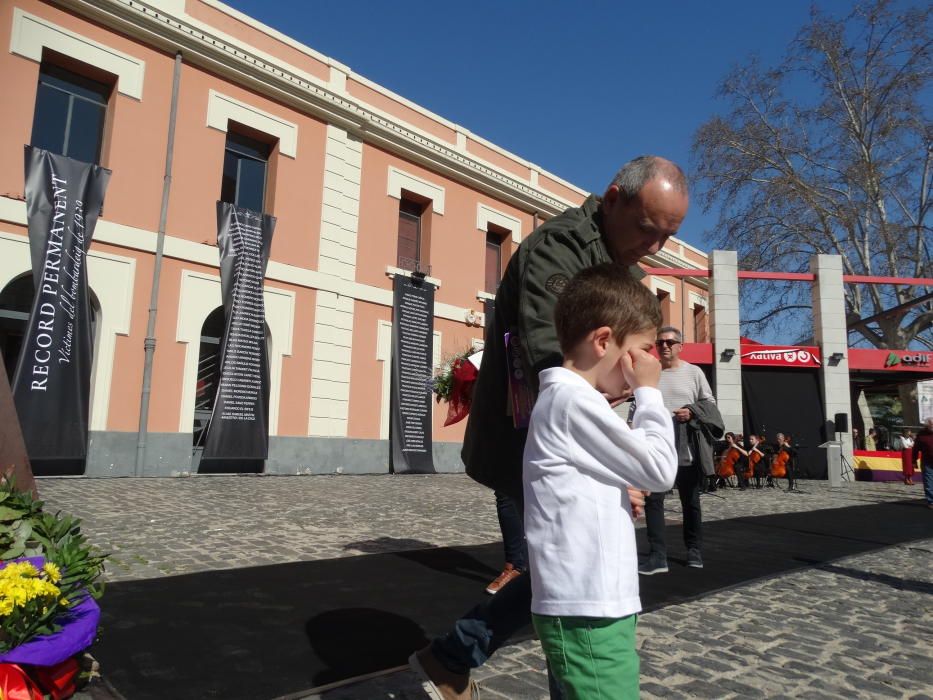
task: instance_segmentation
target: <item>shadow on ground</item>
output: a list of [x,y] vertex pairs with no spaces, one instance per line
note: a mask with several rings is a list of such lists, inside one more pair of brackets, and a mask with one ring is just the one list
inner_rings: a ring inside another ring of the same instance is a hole
[[[297,692],[346,678],[404,664],[410,652],[447,629],[460,614],[483,598],[483,587],[502,565],[500,543],[477,546],[423,549],[221,571],[111,584],[103,598],[102,638],[93,650],[109,683],[131,700],[223,697],[228,700],[261,700]],[[904,502],[709,522],[704,526],[704,570],[694,570],[678,564],[683,554],[680,526],[670,526],[667,533],[672,565],[670,574],[642,580],[642,599],[646,611],[701,597],[715,591],[810,566],[825,567],[838,558],[931,536],[933,523],[929,510]],[[901,587],[927,594],[925,587],[903,580]],[[896,586],[899,582],[886,575],[884,582]],[[530,637],[530,627],[514,641]],[[644,530],[637,531],[642,547]]]

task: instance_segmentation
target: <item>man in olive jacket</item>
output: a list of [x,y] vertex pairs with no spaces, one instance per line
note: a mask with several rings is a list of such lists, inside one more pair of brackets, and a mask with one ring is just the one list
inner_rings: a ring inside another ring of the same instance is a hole
[[[494,319],[490,322],[461,455],[468,474],[475,480],[522,503],[522,457],[527,431],[514,426],[509,397],[509,360],[503,335],[517,335],[520,343],[519,366],[531,396],[537,395],[539,371],[563,363],[552,314],[559,294],[576,273],[597,264],[613,261],[630,267],[633,277],[645,276],[636,263],[646,255],[657,253],[671,236],[676,234],[688,208],[687,183],[678,165],[657,156],[642,156],[623,166],[601,198],[589,196],[580,207],[572,208],[542,224],[524,240],[510,260],[496,296]],[[516,631],[530,622],[531,589],[526,574],[505,585],[497,594],[472,609],[456,622],[453,630],[410,658],[411,666],[431,685],[429,696],[445,698],[471,698],[469,670],[481,665]],[[632,500],[641,501],[636,491]]]
[[[561,365],[562,358],[553,321],[553,312],[557,297],[571,277],[582,270],[598,264],[613,261],[629,266],[633,276],[639,279],[645,276],[636,263],[641,257],[658,252],[670,236],[675,234],[686,212],[688,202],[684,175],[676,165],[658,157],[644,156],[625,165],[601,199],[590,195],[579,208],[572,208],[540,225],[520,246],[510,261],[496,296],[493,322],[489,325],[481,369],[477,380],[461,454],[467,473],[478,482],[516,498],[522,499],[521,467],[526,431],[514,427],[509,405],[507,352],[503,335],[508,332],[520,339],[522,370],[534,395],[537,391],[537,377],[540,370]],[[627,197],[620,185],[628,185],[627,177],[637,189]]]

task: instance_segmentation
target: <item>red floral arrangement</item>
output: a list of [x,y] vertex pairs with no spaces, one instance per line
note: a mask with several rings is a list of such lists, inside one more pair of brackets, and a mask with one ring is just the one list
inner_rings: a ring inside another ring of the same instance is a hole
[[442,399],[448,403],[448,414],[444,424],[445,427],[457,423],[468,415],[471,407],[473,390],[478,373],[482,354],[471,349],[452,357],[434,378],[431,383],[432,390],[435,394],[438,404]]

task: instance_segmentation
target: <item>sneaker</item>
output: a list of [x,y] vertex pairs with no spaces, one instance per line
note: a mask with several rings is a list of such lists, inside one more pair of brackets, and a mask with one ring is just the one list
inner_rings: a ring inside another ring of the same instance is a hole
[[506,563],[504,568],[497,578],[492,581],[485,589],[488,594],[494,595],[503,587],[508,583],[522,574],[521,570],[516,568],[510,563]]
[[423,690],[431,700],[472,700],[480,698],[476,685],[470,678],[468,674],[455,674],[446,669],[437,659],[429,646],[412,654],[408,660],[409,666],[420,678]]
[[648,576],[660,573],[667,573],[669,570],[666,559],[667,558],[654,555],[650,555],[646,561],[638,566],[638,570],[639,574]]
[[687,566],[693,568],[703,568],[703,563],[701,554],[699,550],[700,549],[692,548],[688,550],[687,557]]

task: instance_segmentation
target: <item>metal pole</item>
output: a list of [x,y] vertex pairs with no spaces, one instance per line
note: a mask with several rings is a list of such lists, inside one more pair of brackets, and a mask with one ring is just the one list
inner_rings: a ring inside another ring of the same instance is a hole
[[142,475],[145,462],[153,360],[156,344],[155,330],[158,304],[160,277],[163,256],[165,232],[172,175],[173,153],[179,88],[182,60],[182,55],[179,50],[175,56],[170,114],[161,207],[148,317],[147,331],[144,343],[145,359],[144,363],[137,448],[134,476]]

